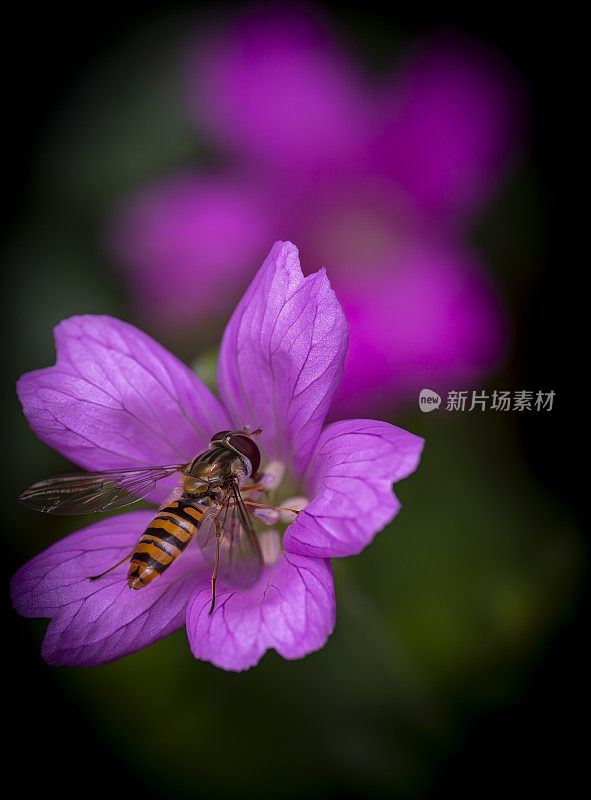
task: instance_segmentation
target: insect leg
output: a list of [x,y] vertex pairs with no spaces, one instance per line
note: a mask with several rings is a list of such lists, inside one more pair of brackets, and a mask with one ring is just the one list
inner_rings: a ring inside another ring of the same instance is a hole
[[126,556],[119,562],[99,575],[89,577],[89,580],[93,581],[98,579],[102,577],[118,567],[126,561],[130,559],[133,554],[132,553]]
[[289,511],[297,515],[301,512],[299,510],[283,507],[277,507],[269,505],[257,503],[245,499],[244,502],[245,505],[250,506],[269,509],[280,511]]
[[215,516],[214,521],[216,529],[216,550],[214,570],[212,576],[212,600],[209,614],[211,615],[214,609],[215,601],[215,593],[219,561],[219,551],[221,536],[221,527],[218,519]]
[[251,491],[252,490],[259,489],[263,489],[265,488],[263,484],[259,483],[254,485],[246,487],[242,489],[241,488],[241,492]]

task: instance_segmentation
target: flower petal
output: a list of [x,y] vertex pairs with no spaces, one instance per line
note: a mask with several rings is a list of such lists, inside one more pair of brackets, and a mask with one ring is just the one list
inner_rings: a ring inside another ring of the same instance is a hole
[[209,661],[223,669],[237,671],[248,669],[256,664],[267,649],[273,648],[286,659],[297,659],[324,646],[335,625],[335,598],[331,566],[329,560],[308,558],[284,552],[275,565],[268,568],[256,586],[244,592],[222,590],[218,595],[214,612],[210,616],[211,595],[206,587],[196,591],[187,608],[187,631],[193,653],[197,658]]
[[137,511],[105,519],[62,539],[24,565],[12,579],[13,604],[18,612],[29,617],[47,617],[51,619],[41,652],[47,662],[55,665],[88,666],[106,663],[143,648],[184,625],[186,605],[200,579],[209,582],[210,569],[201,573],[200,549],[191,547],[159,577],[141,590],[131,590],[127,584],[127,562],[94,583],[88,577],[99,574],[130,554],[138,539],[153,517],[151,512]]
[[282,8],[236,16],[229,25],[210,32],[195,43],[187,68],[187,93],[189,104],[200,130],[206,129],[216,142],[220,142],[263,166],[268,165],[282,172],[289,171],[326,169],[327,164],[337,164],[354,152],[363,136],[368,113],[366,95],[351,60],[343,52],[317,14],[294,8]]
[[498,179],[499,173],[507,164],[523,134],[526,100],[518,77],[496,52],[487,50],[483,43],[471,41],[464,37],[440,34],[423,43],[423,47],[409,62],[381,98],[383,127],[372,148],[382,174],[388,174],[422,207],[442,216],[465,214],[484,199]]
[[111,317],[87,315],[69,318],[55,328],[57,357],[55,366],[27,373],[19,380],[17,388],[24,412],[33,431],[46,443],[87,470],[97,471],[105,469],[185,463],[205,448],[212,433],[227,426],[228,418],[219,402],[189,369],[159,344],[135,327]]
[[196,315],[202,320],[228,310],[238,298],[273,237],[272,209],[254,181],[188,172],[145,188],[122,203],[110,219],[106,235],[107,247],[129,282],[140,313],[168,329],[194,323]]
[[287,552],[316,557],[334,557],[354,555],[360,552],[386,524],[392,520],[401,506],[392,490],[392,484],[410,475],[417,467],[424,442],[422,438],[384,422],[356,419],[330,424],[323,431],[314,452],[310,473],[306,477],[309,497],[313,500],[286,531],[283,544]]
[[259,427],[263,430],[261,438],[267,459],[278,459],[292,464],[297,475],[303,470],[315,445],[341,373],[347,345],[347,325],[341,308],[323,269],[304,279],[300,266],[297,248],[289,242],[277,242],[230,319],[223,338],[218,365],[218,384],[221,396],[237,427],[247,424],[253,429]]

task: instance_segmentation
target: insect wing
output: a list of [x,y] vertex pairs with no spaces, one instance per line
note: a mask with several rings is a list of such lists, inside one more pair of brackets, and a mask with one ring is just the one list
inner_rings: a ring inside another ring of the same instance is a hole
[[170,465],[158,467],[137,468],[90,473],[82,473],[58,476],[33,484],[19,498],[20,502],[29,507],[39,511],[61,515],[68,515],[98,512],[120,508],[133,503],[149,495],[154,489],[157,482],[183,469],[184,465]]
[[218,585],[239,590],[243,590],[254,583],[259,575],[264,562],[258,539],[252,525],[249,514],[245,507],[237,487],[233,485],[224,493],[217,506],[210,511],[204,519],[197,536],[197,540],[206,561],[214,569],[216,554],[216,543],[218,527],[221,534],[219,550]]

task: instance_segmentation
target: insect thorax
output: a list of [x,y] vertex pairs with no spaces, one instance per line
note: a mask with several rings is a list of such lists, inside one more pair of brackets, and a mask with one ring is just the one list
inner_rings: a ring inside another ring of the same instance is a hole
[[246,465],[240,456],[224,447],[214,446],[195,458],[189,465],[182,478],[183,488],[186,493],[193,496],[203,495],[214,489],[236,482],[240,487],[248,475]]

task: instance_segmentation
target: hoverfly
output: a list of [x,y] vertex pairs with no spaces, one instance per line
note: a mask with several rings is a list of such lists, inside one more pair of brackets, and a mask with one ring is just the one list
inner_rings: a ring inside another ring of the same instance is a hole
[[255,580],[263,564],[263,556],[247,507],[275,508],[243,499],[242,492],[263,488],[261,483],[245,487],[246,480],[257,480],[260,463],[260,450],[251,437],[261,431],[220,431],[212,437],[207,450],[201,453],[188,463],[146,468],[134,468],[54,477],[34,484],[18,498],[24,505],[43,512],[64,515],[105,511],[124,507],[149,495],[161,479],[180,473],[182,489],[180,494],[163,506],[141,536],[131,554],[98,576],[89,576],[89,580],[98,580],[130,558],[128,586],[137,591],[146,586],[173,563],[198,533],[199,546],[212,568],[212,600],[209,613],[214,612],[216,583],[220,576],[243,586]]

